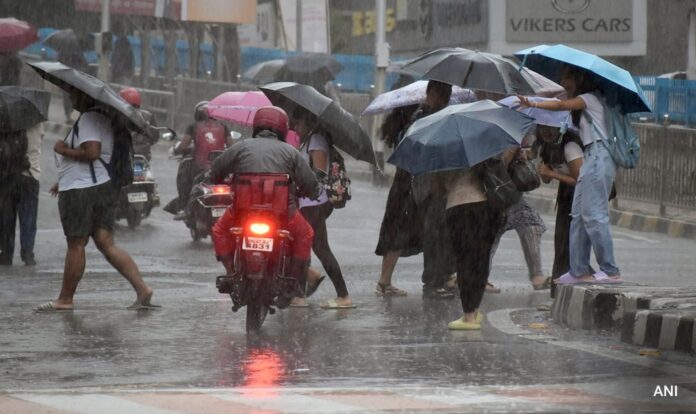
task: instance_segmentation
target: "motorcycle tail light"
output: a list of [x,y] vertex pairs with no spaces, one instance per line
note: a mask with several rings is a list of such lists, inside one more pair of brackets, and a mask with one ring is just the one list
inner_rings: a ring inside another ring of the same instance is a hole
[[264,235],[268,234],[270,230],[270,226],[266,223],[260,222],[252,222],[249,227],[251,232],[252,233],[256,235]]
[[216,186],[212,186],[212,192],[215,194],[229,194],[230,192],[230,187],[227,185],[214,185]]

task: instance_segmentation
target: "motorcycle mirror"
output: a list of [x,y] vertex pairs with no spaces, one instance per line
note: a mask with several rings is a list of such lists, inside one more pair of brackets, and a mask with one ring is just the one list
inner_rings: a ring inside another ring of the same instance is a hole
[[230,136],[233,140],[237,140],[241,138],[242,134],[236,131],[230,131]]
[[161,139],[168,141],[172,141],[176,139],[177,138],[177,134],[174,130],[170,128],[166,128],[160,135]]

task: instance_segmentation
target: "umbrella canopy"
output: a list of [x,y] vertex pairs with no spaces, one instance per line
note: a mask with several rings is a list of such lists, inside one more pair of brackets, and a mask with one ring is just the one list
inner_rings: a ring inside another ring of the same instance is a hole
[[38,123],[48,119],[48,111],[50,100],[50,93],[38,89],[16,86],[4,86],[0,88],[0,132],[7,132],[21,130],[30,128]]
[[338,73],[343,69],[343,65],[330,55],[322,53],[303,53],[286,59],[285,63],[278,71],[275,78],[276,81],[282,81],[293,82],[310,85],[316,87],[322,87],[327,82],[333,80]]
[[[362,115],[372,115],[387,112],[395,108],[421,103],[425,100],[428,81],[420,80],[400,88],[381,94],[374,99],[363,112]],[[450,105],[464,103],[472,102],[476,100],[475,94],[471,90],[453,86],[449,103]]]
[[226,92],[219,95],[209,102],[207,106],[208,113],[212,118],[229,121],[244,126],[251,126],[253,123],[253,119],[257,109],[261,107],[272,105],[271,101],[261,92],[257,91],[251,91],[247,92]]
[[132,130],[139,131],[151,136],[157,135],[143,118],[140,112],[123,99],[113,90],[102,81],[92,76],[58,62],[34,62],[29,64],[41,77],[67,91],[76,90],[94,100],[97,105],[106,110],[109,115],[116,117],[123,122]]
[[36,28],[28,23],[14,18],[0,18],[0,52],[9,52],[23,49],[25,47],[37,41],[38,37]]
[[276,79],[276,76],[281,67],[285,64],[285,59],[275,59],[258,63],[252,66],[243,74],[243,78],[259,84],[264,84],[272,82]]
[[567,93],[563,87],[557,83],[534,71],[528,68],[523,68],[519,71],[525,79],[530,85],[534,91],[535,95],[540,97],[564,99],[566,98]]
[[490,100],[483,100],[474,103],[453,105],[418,120],[410,127],[388,161],[414,175],[430,172],[446,171],[469,168],[499,154],[508,149],[520,146],[523,138],[534,126],[534,119],[514,110],[504,107]]
[[527,95],[534,95],[534,89],[520,73],[517,64],[499,55],[460,48],[441,48],[424,54],[410,61],[403,66],[404,70],[412,71],[426,79],[438,81],[465,88],[474,89],[506,95],[518,94]]
[[273,104],[282,108],[290,114],[298,107],[302,108],[316,116],[320,126],[330,133],[334,145],[356,159],[376,165],[375,155],[369,137],[352,115],[345,110],[336,102],[320,93],[312,87],[291,82],[276,82],[259,88],[270,100]]
[[561,72],[564,65],[573,65],[589,72],[610,105],[619,105],[624,113],[639,112],[648,112],[652,111],[642,89],[635,81],[629,72],[595,55],[563,45],[550,46],[546,45],[542,45],[523,50],[514,54],[522,60],[522,66],[528,67],[553,80],[559,81]]
[[43,44],[59,52],[80,53],[86,48],[86,39],[81,37],[72,29],[63,29],[61,30],[57,30],[50,34],[43,40]]
[[[551,126],[556,128],[569,127],[572,123],[570,111],[555,111],[542,109],[534,107],[520,107],[520,100],[515,96],[510,96],[498,101],[498,103],[509,108],[514,109],[527,115],[535,119],[535,122],[539,125]],[[532,97],[527,98],[532,102],[539,102],[551,100],[559,101],[554,98]]]

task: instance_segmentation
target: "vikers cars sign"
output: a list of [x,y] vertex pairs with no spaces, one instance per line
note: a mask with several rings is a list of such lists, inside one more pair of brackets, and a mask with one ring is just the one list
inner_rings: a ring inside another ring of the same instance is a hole
[[604,43],[631,42],[633,38],[633,0],[508,0],[506,15],[506,38],[508,42],[521,42],[556,43],[560,42],[577,43]]

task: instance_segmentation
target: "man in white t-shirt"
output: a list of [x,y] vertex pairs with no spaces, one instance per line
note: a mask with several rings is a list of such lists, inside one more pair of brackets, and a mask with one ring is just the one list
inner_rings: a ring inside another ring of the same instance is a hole
[[114,136],[111,120],[97,109],[94,101],[79,91],[73,89],[69,92],[73,107],[81,113],[80,117],[63,141],[58,141],[54,147],[56,162],[58,170],[58,182],[51,188],[50,193],[59,197],[58,203],[61,222],[68,245],[64,269],[62,289],[57,299],[40,305],[33,310],[40,312],[63,311],[73,310],[73,296],[84,272],[86,262],[85,255],[85,247],[91,237],[99,250],[110,263],[131,283],[137,294],[136,300],[128,309],[148,309],[156,307],[150,303],[153,291],[143,280],[136,264],[127,253],[115,245],[113,238],[113,229],[118,191],[112,184],[104,163],[110,163],[113,148]]

